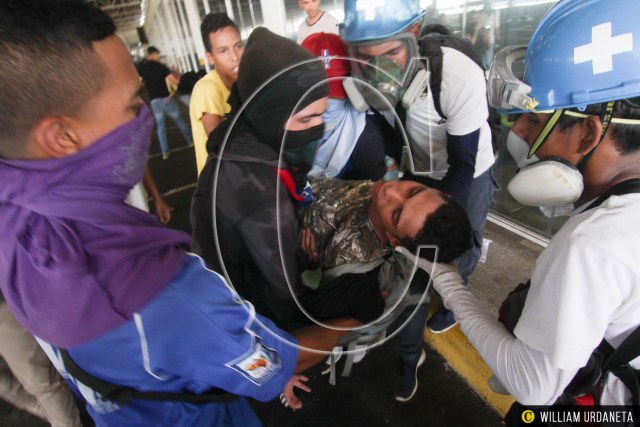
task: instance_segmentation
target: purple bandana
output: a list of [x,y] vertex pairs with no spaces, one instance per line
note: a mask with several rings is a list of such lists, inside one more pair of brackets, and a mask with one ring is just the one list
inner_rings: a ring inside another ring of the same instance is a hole
[[94,339],[124,323],[162,291],[182,266],[189,237],[182,233],[165,228],[151,215],[127,205],[123,201],[131,187],[141,179],[147,157],[153,123],[149,110],[144,106],[138,117],[111,132],[87,148],[71,156],[55,159],[25,161],[0,159],[0,287],[11,309],[21,323],[33,334],[54,345],[68,348]]

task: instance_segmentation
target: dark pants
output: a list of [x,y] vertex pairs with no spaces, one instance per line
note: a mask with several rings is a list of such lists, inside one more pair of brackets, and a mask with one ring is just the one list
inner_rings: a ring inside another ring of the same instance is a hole
[[322,283],[317,290],[310,290],[301,297],[301,303],[305,310],[314,318],[320,321],[343,317],[351,317],[363,323],[369,323],[379,318],[383,312],[385,303],[380,291],[376,275],[377,269],[368,274],[346,274],[337,278],[330,283]]
[[473,180],[466,198],[462,205],[469,218],[473,233],[473,238],[472,247],[455,260],[460,274],[467,286],[468,279],[475,268],[481,255],[484,232],[489,211],[493,198],[494,181],[492,167],[485,172]]
[[[429,299],[425,298],[427,301],[420,305],[416,311],[416,306],[410,306],[405,309],[393,323],[391,329],[394,330],[401,328],[393,340],[395,350],[399,358],[406,364],[413,366],[417,363],[420,356],[424,337],[425,327],[430,305]],[[409,292],[415,295],[426,292],[426,286],[429,280],[429,275],[419,268],[415,273],[410,284]]]
[[[402,330],[395,336],[393,341],[395,350],[399,358],[406,364],[411,366],[415,366],[419,359],[424,339],[425,328],[429,310],[430,303],[426,302],[419,307],[414,315],[413,312],[416,307],[409,307],[403,311],[399,317],[394,322],[393,329],[402,327]],[[403,327],[403,324],[413,313],[413,316]]]

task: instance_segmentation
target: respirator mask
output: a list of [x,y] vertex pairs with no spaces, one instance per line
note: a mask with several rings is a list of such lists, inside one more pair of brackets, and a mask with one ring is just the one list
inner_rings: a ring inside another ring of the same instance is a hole
[[[368,105],[379,111],[385,111],[393,109],[410,92],[411,94],[422,93],[426,87],[428,78],[425,71],[421,69],[417,43],[412,33],[401,33],[382,42],[378,40],[370,42],[354,44],[350,46],[351,54],[355,60],[351,61],[354,78],[350,81],[357,89]],[[419,70],[423,72],[419,73],[421,90],[413,88],[417,85],[414,81]],[[372,46],[378,48],[373,51]],[[379,53],[373,56],[372,53]],[[348,94],[349,89],[345,88]]]
[[521,205],[551,208],[552,207],[571,204],[578,200],[584,190],[583,178],[576,166],[561,158],[550,158],[541,160],[534,153],[530,153],[530,148],[527,142],[511,130],[507,138],[507,149],[520,169],[508,184],[508,192]]
[[563,116],[568,116],[584,119],[593,115],[566,109],[559,109],[547,112],[551,116],[530,148],[527,142],[510,130],[507,141],[508,150],[521,170],[513,177],[508,186],[509,193],[522,205],[552,208],[557,206],[573,204],[580,198],[584,189],[583,177],[580,171],[587,163],[604,138],[612,123],[625,124],[640,124],[638,120],[612,118],[615,100],[602,105],[599,117],[603,127],[597,144],[575,165],[562,158],[547,158],[540,160],[535,154],[538,150],[547,140]]

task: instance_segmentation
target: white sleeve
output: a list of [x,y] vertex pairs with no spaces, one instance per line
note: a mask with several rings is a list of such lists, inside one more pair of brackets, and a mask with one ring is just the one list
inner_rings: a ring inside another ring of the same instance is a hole
[[447,117],[446,125],[448,133],[452,135],[466,135],[480,128],[486,121],[488,117],[488,108],[486,94],[486,81],[483,71],[468,57],[455,49],[443,47],[442,79],[440,97],[440,103],[443,114]]
[[462,280],[456,272],[447,272],[434,278],[434,286],[443,298],[446,307],[452,310],[462,330],[503,385],[518,402],[527,405],[550,405],[559,397],[575,375],[578,370],[560,369],[551,364],[549,356],[527,345],[513,336],[497,321],[481,307],[471,292],[462,285]]

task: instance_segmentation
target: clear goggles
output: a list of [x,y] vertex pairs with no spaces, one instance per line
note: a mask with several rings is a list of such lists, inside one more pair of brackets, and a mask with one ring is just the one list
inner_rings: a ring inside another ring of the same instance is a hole
[[538,103],[529,95],[532,88],[520,79],[524,74],[524,59],[526,54],[527,46],[515,46],[505,48],[497,52],[493,61],[489,74],[487,86],[489,104],[493,107],[503,112],[507,113],[516,110],[520,112],[530,111],[534,111]]

